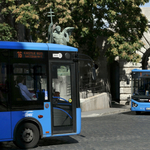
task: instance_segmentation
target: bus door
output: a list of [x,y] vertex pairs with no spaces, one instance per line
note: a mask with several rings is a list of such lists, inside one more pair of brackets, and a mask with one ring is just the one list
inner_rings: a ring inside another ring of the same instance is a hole
[[76,89],[75,72],[75,64],[73,63],[59,63],[51,62],[50,65],[50,73],[51,83],[50,81],[51,104],[52,110],[51,108],[52,120],[52,134],[58,134],[71,133],[76,132],[76,110],[75,93]]

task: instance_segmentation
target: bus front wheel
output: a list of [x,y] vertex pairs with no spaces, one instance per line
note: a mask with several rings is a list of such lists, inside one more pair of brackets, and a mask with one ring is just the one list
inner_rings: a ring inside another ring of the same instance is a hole
[[15,145],[21,148],[32,148],[36,146],[39,140],[40,134],[39,136],[39,131],[36,125],[35,125],[31,123],[24,123],[20,125],[16,132],[15,142],[13,143],[17,144]]

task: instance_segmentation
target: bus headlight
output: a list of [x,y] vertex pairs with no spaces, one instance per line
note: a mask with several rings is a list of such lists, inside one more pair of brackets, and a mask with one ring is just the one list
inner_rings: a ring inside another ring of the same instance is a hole
[[133,102],[132,103],[132,107],[137,107],[139,105]]

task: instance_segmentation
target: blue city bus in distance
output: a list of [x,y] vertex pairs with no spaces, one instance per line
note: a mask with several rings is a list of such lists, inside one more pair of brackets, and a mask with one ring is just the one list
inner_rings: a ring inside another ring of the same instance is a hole
[[30,148],[35,147],[38,143],[39,139],[48,137],[63,136],[75,135],[80,133],[81,129],[81,113],[79,95],[79,85],[77,53],[78,53],[78,49],[73,47],[62,45],[47,43],[12,42],[4,41],[0,41],[0,141],[13,141],[18,147],[23,148]]
[[140,114],[142,112],[150,112],[150,70],[144,70],[134,69],[133,71],[132,69],[132,74],[131,87],[132,85],[131,90],[132,91],[131,94],[132,94],[131,97],[131,111],[135,111],[137,113],[135,114]]

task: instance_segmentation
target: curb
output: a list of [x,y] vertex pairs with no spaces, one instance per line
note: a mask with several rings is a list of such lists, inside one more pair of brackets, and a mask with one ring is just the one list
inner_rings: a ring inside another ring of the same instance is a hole
[[98,117],[105,116],[109,115],[116,114],[124,112],[126,112],[130,111],[129,107],[128,109],[120,109],[115,111],[111,111],[98,113],[99,112],[95,113],[93,111],[93,113],[85,115],[83,113],[83,116],[81,112],[81,118],[85,118]]

